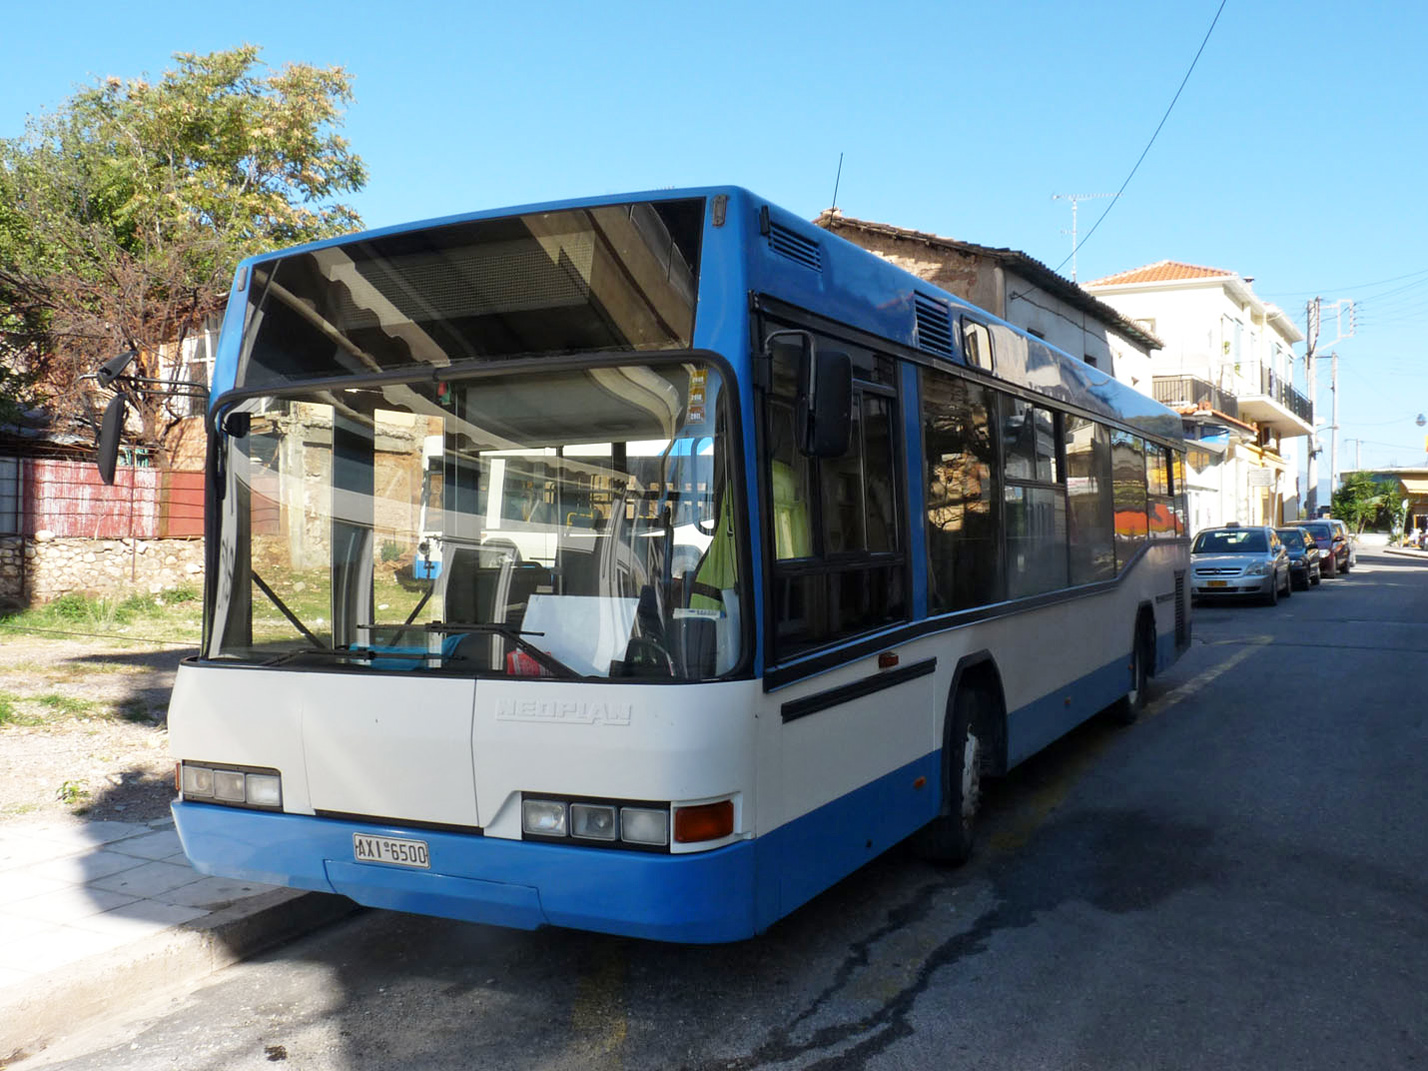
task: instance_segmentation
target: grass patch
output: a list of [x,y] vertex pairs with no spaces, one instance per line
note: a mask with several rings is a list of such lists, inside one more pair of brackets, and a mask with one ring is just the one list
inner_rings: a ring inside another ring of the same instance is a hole
[[197,645],[201,634],[201,624],[195,612],[201,600],[201,593],[190,584],[175,590],[156,594],[142,593],[119,598],[89,596],[77,593],[68,593],[42,606],[0,615],[0,632],[70,633],[78,638],[110,634],[122,639],[126,633],[138,638]]
[[0,692],[0,725],[31,726],[42,724],[44,719],[28,711],[25,702],[22,697],[8,692]]
[[49,710],[67,716],[76,717],[93,712],[97,705],[93,701],[66,696],[58,693],[50,693],[36,697],[34,701]]

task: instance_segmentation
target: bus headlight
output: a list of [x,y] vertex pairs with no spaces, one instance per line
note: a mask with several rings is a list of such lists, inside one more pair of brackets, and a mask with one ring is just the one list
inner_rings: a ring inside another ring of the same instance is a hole
[[249,770],[186,762],[179,764],[178,788],[185,800],[270,809],[282,809],[281,777],[277,770]]
[[620,812],[621,838],[626,841],[637,844],[662,846],[668,843],[668,811],[630,807],[623,807]]
[[570,811],[571,836],[580,838],[611,841],[617,838],[616,810],[613,806],[578,803],[571,803]]
[[210,797],[214,794],[213,777],[213,770],[208,768],[184,763],[181,767],[180,788],[185,797]]
[[563,842],[593,848],[645,851],[669,850],[670,844],[670,805],[649,801],[580,798],[563,800],[548,798],[523,798],[521,802],[521,827],[523,837],[546,842]]
[[256,806],[278,807],[281,802],[280,778],[276,775],[249,773],[246,777],[246,794],[247,802]]
[[563,802],[546,800],[531,799],[522,801],[522,827],[524,832],[541,836],[565,836],[567,828],[566,807]]

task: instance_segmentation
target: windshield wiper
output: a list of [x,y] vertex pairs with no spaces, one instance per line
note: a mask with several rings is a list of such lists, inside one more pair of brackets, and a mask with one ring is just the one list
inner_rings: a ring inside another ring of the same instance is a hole
[[253,582],[287,619],[313,646],[317,650],[332,650],[324,647],[314,634],[303,624],[281,599],[261,578],[255,571],[251,571],[250,575]]
[[528,636],[544,636],[544,632],[525,631],[508,624],[492,622],[476,624],[451,624],[435,622],[421,627],[428,631],[446,634],[493,634],[508,639],[542,666],[556,676],[571,679],[580,679],[583,675],[524,638]]

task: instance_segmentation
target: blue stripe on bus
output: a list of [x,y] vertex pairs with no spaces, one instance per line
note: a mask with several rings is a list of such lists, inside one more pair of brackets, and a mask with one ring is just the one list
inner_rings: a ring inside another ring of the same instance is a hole
[[1128,649],[1125,654],[1071,683],[1046,695],[1012,712],[1007,718],[1007,765],[1009,769],[1042,749],[1126,694],[1130,681],[1129,669],[1131,654]]
[[[725,942],[754,934],[754,843],[743,842],[707,852],[673,855],[537,844],[491,837],[178,802],[172,807],[180,837],[192,863],[201,873],[343,894],[364,905],[526,929],[548,924],[675,942]],[[356,832],[427,841],[433,866],[431,871],[354,862],[352,836]]]
[[[759,926],[760,931],[905,838],[936,815],[940,805],[940,750],[928,754],[756,839],[757,869],[760,881]],[[918,778],[924,778],[922,787],[914,787]]]

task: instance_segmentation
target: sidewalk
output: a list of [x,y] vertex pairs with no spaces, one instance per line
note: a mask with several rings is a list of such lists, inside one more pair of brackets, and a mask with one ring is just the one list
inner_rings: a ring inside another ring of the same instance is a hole
[[145,823],[18,820],[0,821],[0,1067],[81,1028],[87,1021],[113,1012],[126,993],[142,993],[146,999],[192,985],[218,969],[356,910],[347,898],[203,876],[187,864],[170,818]]

